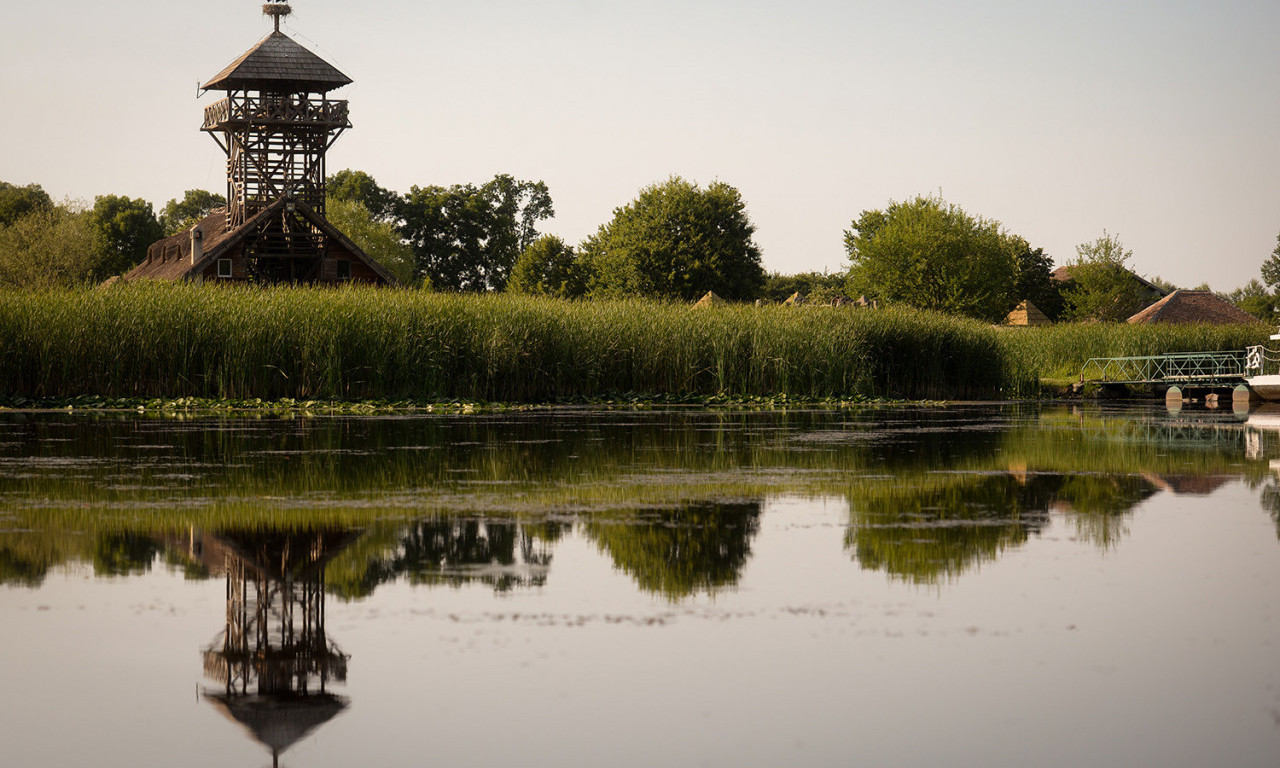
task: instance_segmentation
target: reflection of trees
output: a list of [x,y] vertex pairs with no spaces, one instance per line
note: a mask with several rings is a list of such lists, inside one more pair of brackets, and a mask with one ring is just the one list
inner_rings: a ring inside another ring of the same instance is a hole
[[608,552],[616,568],[631,574],[642,589],[678,599],[703,591],[710,593],[735,584],[750,554],[750,542],[759,529],[760,502],[721,503],[701,502],[649,513],[639,518],[593,519],[584,526],[585,534],[596,542],[600,550]]
[[[89,416],[0,414],[0,500],[41,499],[43,504],[0,513],[8,532],[0,533],[0,582],[37,585],[49,568],[68,561],[92,563],[99,574],[137,573],[151,567],[156,552],[145,540],[185,526],[273,525],[286,505],[291,519],[307,524],[370,527],[370,533],[329,569],[329,590],[350,597],[369,594],[378,584],[401,577],[418,584],[486,583],[499,590],[543,583],[554,530],[511,521],[548,509],[574,509],[585,519],[616,509],[661,508],[691,499],[760,498],[779,493],[848,496],[856,510],[893,484],[900,499],[873,509],[937,505],[911,498],[959,483],[937,479],[1015,471],[1044,485],[1046,475],[1068,478],[1053,490],[1060,509],[1070,510],[1083,538],[1110,547],[1123,535],[1122,513],[1151,492],[1139,477],[1174,492],[1209,492],[1226,478],[1245,476],[1255,488],[1269,476],[1265,459],[1280,450],[1272,433],[1249,432],[1228,413],[1170,417],[1162,411],[1024,405],[1007,407],[891,408],[782,411],[685,410],[510,412],[459,417],[279,419],[249,418],[143,419],[123,414]],[[383,510],[409,506],[436,511],[436,517],[411,525],[384,523]],[[672,578],[672,595],[711,588],[715,580],[689,577],[685,588]],[[190,577],[200,578],[210,572],[198,563],[180,562]],[[129,513],[103,517],[97,507],[113,507]],[[1250,434],[1257,454],[1241,461]],[[891,548],[867,558],[888,564]],[[646,577],[645,583],[662,590],[663,577]],[[606,541],[602,524],[593,526],[596,542]],[[619,559],[624,536],[608,548]],[[656,527],[649,550],[659,550]],[[484,517],[496,509],[506,517]]]
[[1124,532],[1124,516],[1138,504],[1156,494],[1157,488],[1147,479],[1139,476],[1083,474],[1064,476],[1056,499],[1070,509],[1078,537],[1107,550],[1118,543]]
[[1011,475],[963,476],[940,487],[920,489],[897,484],[858,490],[850,494],[851,525],[846,534],[846,548],[852,548],[859,563],[868,570],[884,570],[891,576],[918,584],[932,584],[957,577],[980,563],[996,559],[1006,548],[1022,545],[1031,533],[1038,533],[1048,521],[1048,505],[1059,478],[1048,476],[1030,476],[1023,482]]
[[545,585],[552,556],[550,547],[568,528],[567,524],[548,522],[528,524],[505,519],[451,518],[441,516],[422,520],[397,530],[391,535],[375,535],[369,538],[370,547],[354,551],[337,565],[329,581],[330,590],[346,598],[368,596],[378,585],[403,577],[414,585],[446,585],[456,587],[469,583],[486,583],[498,591]]
[[90,563],[98,576],[119,576],[141,574],[149,571],[161,547],[149,536],[141,532],[112,529],[71,533],[62,530],[39,529],[31,531],[0,533],[0,584],[39,587],[51,569],[76,561]]
[[1263,510],[1269,514],[1276,526],[1278,539],[1280,536],[1280,487],[1274,482],[1269,482],[1262,487],[1260,499]]
[[918,477],[919,485],[897,482],[862,486],[848,491],[851,519],[845,542],[865,569],[884,570],[892,576],[918,584],[933,584],[956,578],[977,565],[997,559],[1007,548],[1020,546],[1046,526],[1051,510],[1070,518],[1079,538],[1106,549],[1115,545],[1123,535],[1126,516],[1137,505],[1157,492],[1156,486],[1141,476],[1089,474],[1031,474],[1019,472],[1005,475],[934,475],[932,481]]
[[124,576],[147,573],[162,550],[161,545],[152,537],[138,533],[124,532],[112,532],[101,535],[94,540],[92,555],[92,561],[95,573],[100,576]]
[[21,546],[22,541],[14,541],[12,536],[6,536],[7,541],[0,545],[0,584],[33,587],[41,585],[50,567],[61,562],[66,556],[60,553],[52,556],[48,553],[31,552],[29,548]]

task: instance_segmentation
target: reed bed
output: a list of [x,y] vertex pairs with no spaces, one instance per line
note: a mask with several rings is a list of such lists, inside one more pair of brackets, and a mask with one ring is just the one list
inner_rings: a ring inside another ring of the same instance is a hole
[[0,292],[0,398],[128,397],[466,400],[489,402],[549,402],[633,393],[656,396],[951,399],[1012,397],[1033,391],[1035,374],[1014,357],[997,330],[976,322],[909,310],[854,311],[827,307],[691,306],[647,301],[574,302],[504,295],[470,296],[381,289],[248,288],[147,283],[101,289]]
[[1196,325],[1101,323],[1078,323],[1026,328],[1000,328],[1001,340],[1011,355],[1043,379],[1073,379],[1078,377],[1085,362],[1090,358],[1143,356],[1182,352],[1241,351],[1250,345],[1265,344],[1275,327],[1260,323],[1239,325]]

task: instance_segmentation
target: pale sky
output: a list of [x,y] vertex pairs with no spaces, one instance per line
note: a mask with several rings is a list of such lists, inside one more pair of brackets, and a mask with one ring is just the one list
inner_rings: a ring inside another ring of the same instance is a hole
[[[860,211],[921,194],[937,194],[1042,246],[1060,266],[1075,257],[1075,246],[1108,231],[1121,237],[1139,274],[1228,291],[1256,276],[1280,229],[1280,2],[1000,1],[649,0],[472,0],[465,2],[296,0],[283,30],[356,80],[333,95],[350,100],[354,127],[329,152],[329,170],[361,169],[400,193],[413,185],[483,183],[499,172],[548,183],[558,216],[540,229],[578,243],[649,184],[677,175],[704,185],[716,179],[738,187],[747,203],[767,269],[786,272],[845,268],[842,232]],[[220,94],[197,97],[197,87],[271,31],[258,0],[159,0],[31,2],[0,0],[0,181],[40,184],[56,198],[112,193],[145,198],[157,206],[191,188],[225,190],[224,155],[199,129],[203,108]]]

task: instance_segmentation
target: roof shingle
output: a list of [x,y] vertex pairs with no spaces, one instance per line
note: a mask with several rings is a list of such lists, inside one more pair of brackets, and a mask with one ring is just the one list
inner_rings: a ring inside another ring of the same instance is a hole
[[354,82],[334,67],[281,32],[273,32],[202,86],[203,90],[253,89],[311,91],[324,93]]
[[1219,297],[1211,291],[1201,290],[1179,290],[1175,291],[1159,301],[1128,318],[1127,323],[1148,323],[1190,324],[1194,323],[1217,324],[1239,324],[1260,322],[1258,319]]

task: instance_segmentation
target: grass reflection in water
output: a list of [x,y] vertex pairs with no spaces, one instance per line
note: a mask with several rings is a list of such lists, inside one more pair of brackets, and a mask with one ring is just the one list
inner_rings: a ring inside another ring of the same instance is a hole
[[844,545],[860,565],[918,585],[952,580],[1042,531],[1053,513],[1070,518],[1080,539],[1103,548],[1120,545],[1126,512],[1159,490],[1206,492],[1232,478],[1265,487],[1262,500],[1280,528],[1280,504],[1266,459],[1280,453],[1275,434],[1251,432],[1229,414],[1173,417],[1158,411],[1010,406],[781,411],[656,410],[631,412],[587,410],[480,416],[172,421],[122,416],[7,414],[0,421],[0,529],[0,582],[37,585],[50,569],[69,562],[90,563],[98,575],[128,574],[164,563],[199,579],[209,568],[180,545],[202,531],[310,531],[335,526],[364,532],[328,565],[330,593],[356,599],[393,580],[434,587],[479,583],[506,590],[545,584],[558,540],[571,530],[588,538],[642,589],[673,600],[733,587],[749,558],[764,499],[783,493],[843,499],[850,510]]

